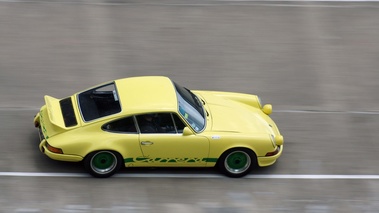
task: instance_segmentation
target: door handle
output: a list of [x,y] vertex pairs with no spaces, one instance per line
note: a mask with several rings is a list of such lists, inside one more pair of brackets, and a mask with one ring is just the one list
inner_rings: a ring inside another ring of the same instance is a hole
[[141,145],[153,145],[154,143],[150,141],[143,141],[142,140]]

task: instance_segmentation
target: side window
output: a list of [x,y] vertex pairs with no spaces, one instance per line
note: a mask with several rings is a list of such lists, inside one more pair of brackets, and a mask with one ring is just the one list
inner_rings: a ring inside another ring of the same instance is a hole
[[145,114],[137,116],[137,120],[141,133],[170,133],[175,134],[183,131],[184,125],[182,121],[177,117],[177,115],[170,113],[152,113],[150,114]]
[[125,118],[113,121],[106,124],[102,126],[102,129],[106,131],[114,132],[131,133],[137,133],[137,131],[134,122],[133,117],[128,117],[126,118]]

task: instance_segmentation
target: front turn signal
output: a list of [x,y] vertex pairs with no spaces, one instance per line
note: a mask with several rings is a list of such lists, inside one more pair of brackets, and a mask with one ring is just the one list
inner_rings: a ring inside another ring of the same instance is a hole
[[266,156],[267,157],[274,156],[279,153],[280,149],[279,145],[273,152],[270,152],[266,153],[265,157]]

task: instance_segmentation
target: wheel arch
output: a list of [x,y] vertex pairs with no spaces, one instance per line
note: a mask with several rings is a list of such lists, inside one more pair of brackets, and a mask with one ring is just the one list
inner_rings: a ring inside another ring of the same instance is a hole
[[91,154],[102,151],[109,151],[114,153],[119,156],[121,160],[124,161],[124,156],[118,151],[114,149],[105,148],[103,149],[99,148],[101,149],[92,150],[87,152],[83,157],[83,162],[84,160],[84,159],[91,155]]
[[254,159],[254,166],[258,166],[258,160],[256,152],[251,147],[245,146],[236,146],[232,147],[228,147],[230,148],[224,150],[219,156],[215,165],[217,167],[221,161],[224,155],[226,155],[231,152],[233,151],[240,150],[244,150],[250,153],[251,155],[252,160]]

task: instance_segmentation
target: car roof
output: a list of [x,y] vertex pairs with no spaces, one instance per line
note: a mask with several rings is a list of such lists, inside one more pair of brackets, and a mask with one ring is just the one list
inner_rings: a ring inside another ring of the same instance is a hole
[[177,111],[178,107],[176,92],[173,82],[167,77],[161,76],[143,76],[141,77],[133,77],[115,80],[115,82],[121,105],[123,114],[136,114],[150,112],[160,112]]

